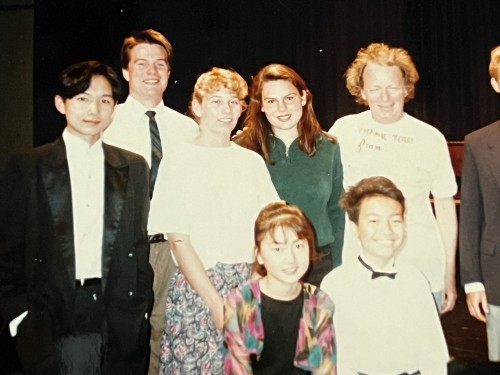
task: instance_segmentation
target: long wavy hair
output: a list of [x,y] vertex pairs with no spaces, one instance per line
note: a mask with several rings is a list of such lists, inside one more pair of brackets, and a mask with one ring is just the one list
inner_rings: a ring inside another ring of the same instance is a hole
[[305,91],[306,95],[306,103],[303,107],[303,114],[297,125],[299,144],[299,148],[310,157],[316,155],[318,135],[322,133],[333,143],[336,143],[335,138],[323,132],[315,114],[312,103],[313,99],[312,95],[302,77],[290,67],[280,64],[272,64],[264,67],[256,74],[252,81],[249,98],[249,103],[246,117],[243,124],[247,129],[235,138],[235,142],[242,146],[258,153],[270,164],[275,163],[271,160],[270,149],[269,134],[274,134],[271,125],[262,109],[262,92],[264,83],[269,81],[286,80],[295,86],[301,96]]

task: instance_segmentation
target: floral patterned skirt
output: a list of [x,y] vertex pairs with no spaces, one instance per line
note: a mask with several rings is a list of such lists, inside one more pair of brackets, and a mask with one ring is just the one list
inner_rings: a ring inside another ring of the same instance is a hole
[[[223,333],[215,328],[210,312],[199,296],[191,287],[181,272],[177,270],[171,281],[166,304],[164,332],[163,331],[160,360],[160,375],[223,374],[224,340]],[[241,284],[249,280],[252,266],[248,263],[228,264],[217,263],[214,267],[207,270],[208,277],[220,295],[224,297]]]

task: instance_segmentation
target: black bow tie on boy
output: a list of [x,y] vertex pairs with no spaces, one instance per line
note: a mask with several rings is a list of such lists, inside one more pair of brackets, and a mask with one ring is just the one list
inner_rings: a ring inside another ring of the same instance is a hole
[[387,277],[391,279],[395,279],[397,273],[395,272],[391,273],[387,272],[381,272],[373,270],[373,268],[364,262],[362,258],[359,256],[358,255],[358,259],[362,265],[370,271],[372,272],[372,274],[371,279],[375,279],[381,277]]

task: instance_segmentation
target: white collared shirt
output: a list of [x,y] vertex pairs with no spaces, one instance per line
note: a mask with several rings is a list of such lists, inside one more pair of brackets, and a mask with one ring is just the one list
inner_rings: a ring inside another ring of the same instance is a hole
[[[151,165],[151,144],[149,126],[149,119],[145,111],[152,110],[156,112],[155,117],[158,127],[162,144],[163,154],[161,164],[165,163],[174,154],[176,150],[186,142],[192,141],[199,131],[197,123],[192,119],[166,106],[161,101],[154,109],[148,109],[131,96],[129,95],[125,102],[116,106],[113,121],[103,135],[103,141],[108,144],[116,146],[140,155],[146,160],[149,166]],[[156,233],[150,229],[148,224],[148,232]],[[156,204],[153,198],[151,205]],[[148,222],[152,219],[150,214]]]
[[395,268],[389,267],[384,272],[397,272],[396,278],[380,277],[372,280],[372,272],[357,260],[344,263],[326,275],[321,284],[321,289],[329,295],[335,306],[334,320],[337,348],[337,372],[341,374],[354,375],[360,373],[386,375],[419,371],[423,374],[446,375],[446,366],[449,358],[446,343],[437,311],[428,282],[422,274],[413,266],[398,260]]
[[65,129],[63,133],[63,138],[65,142],[71,185],[75,255],[75,273],[76,279],[95,278],[101,278],[102,260],[102,250],[104,215],[104,154],[101,139],[89,147],[88,143],[77,137]]
[[149,119],[146,113],[149,110],[155,111],[155,119],[157,123],[163,150],[163,158],[167,157],[171,154],[171,150],[184,142],[193,140],[198,132],[198,126],[194,120],[175,111],[167,107],[161,102],[154,108],[148,109],[131,96],[128,96],[127,100],[122,104],[116,106],[112,124],[108,128],[103,135],[103,140],[105,143],[119,147],[143,156],[150,167],[151,163],[151,144],[149,128]]

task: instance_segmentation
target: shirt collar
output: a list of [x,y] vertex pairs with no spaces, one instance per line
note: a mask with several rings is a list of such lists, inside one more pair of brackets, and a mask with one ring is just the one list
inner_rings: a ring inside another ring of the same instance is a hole
[[129,95],[126,100],[124,104],[133,108],[134,113],[145,113],[150,110],[154,111],[158,114],[159,113],[161,113],[164,108],[164,104],[163,101],[160,101],[157,106],[151,109],[147,108],[133,97],[133,96]]
[[66,150],[72,154],[76,156],[81,156],[90,154],[95,155],[102,152],[102,140],[100,137],[93,145],[89,146],[88,142],[73,134],[65,127],[62,136],[66,146]]

